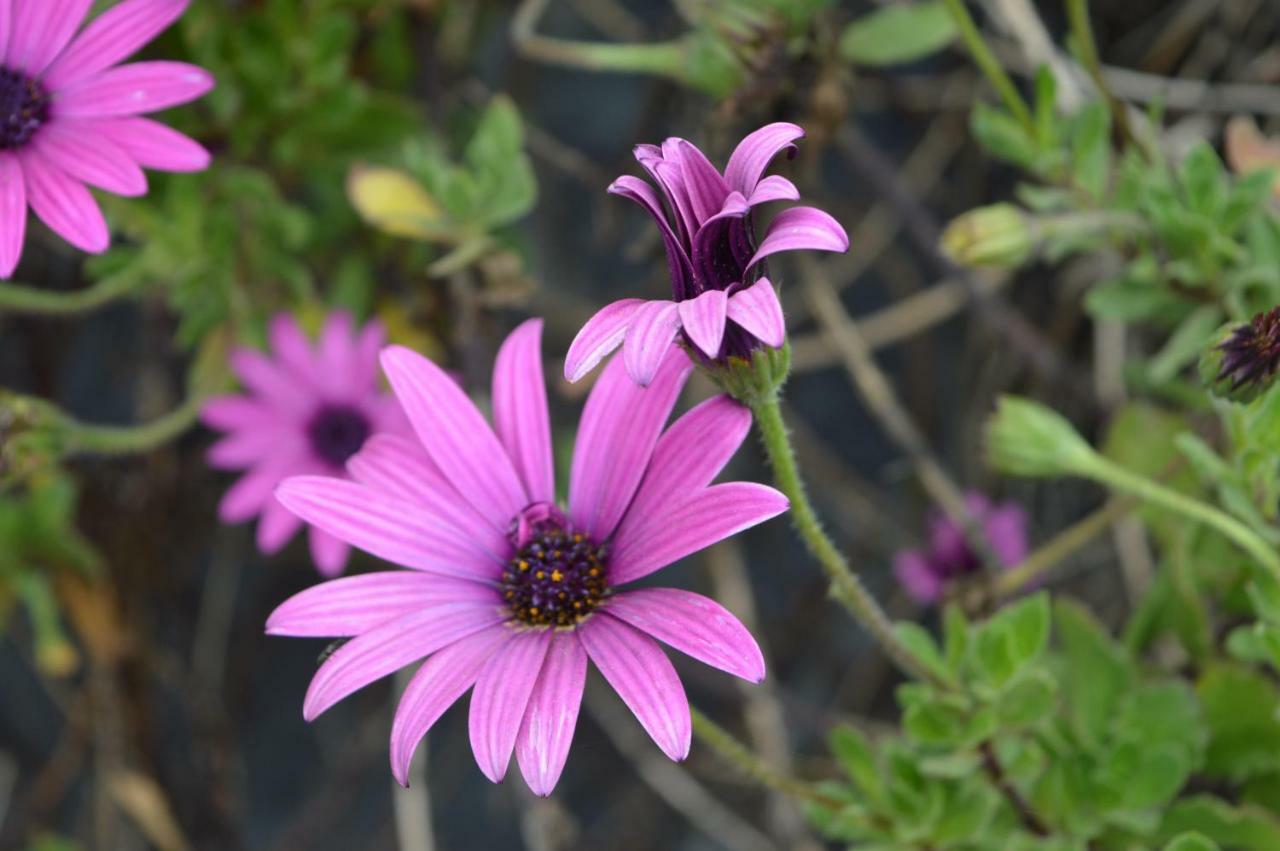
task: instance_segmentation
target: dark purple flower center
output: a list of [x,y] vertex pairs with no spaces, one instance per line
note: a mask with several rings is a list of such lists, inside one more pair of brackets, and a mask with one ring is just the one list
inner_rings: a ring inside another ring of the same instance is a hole
[[366,416],[358,409],[343,405],[326,405],[314,414],[307,426],[307,433],[313,452],[322,459],[336,466],[340,467],[363,446],[371,431],[370,424]]
[[1280,307],[1255,315],[1251,321],[1236,328],[1228,338],[1217,347],[1223,354],[1218,381],[1230,380],[1232,389],[1236,390],[1248,384],[1265,381],[1275,374],[1280,367]]
[[604,550],[587,536],[572,529],[562,512],[544,502],[529,507],[517,518],[510,533],[517,550],[502,574],[502,591],[515,619],[529,626],[570,627],[589,615],[602,601],[607,585]]
[[0,67],[0,150],[20,148],[25,145],[49,118],[50,98],[38,81],[21,72]]

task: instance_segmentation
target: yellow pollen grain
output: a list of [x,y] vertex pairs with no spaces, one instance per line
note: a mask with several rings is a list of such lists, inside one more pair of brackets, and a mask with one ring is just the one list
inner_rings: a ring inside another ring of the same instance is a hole
[[541,580],[546,578],[546,575],[544,571],[539,570],[535,574],[536,579]]
[[530,615],[536,616],[539,612],[539,607],[530,607],[528,611]]
[[551,577],[553,581],[558,583],[562,581],[564,577],[563,573],[557,569],[552,571]]
[[590,576],[594,577],[598,576],[600,572],[599,568],[593,567],[588,571]]
[[518,561],[518,569],[522,571],[526,571],[530,568],[529,562],[523,560]]

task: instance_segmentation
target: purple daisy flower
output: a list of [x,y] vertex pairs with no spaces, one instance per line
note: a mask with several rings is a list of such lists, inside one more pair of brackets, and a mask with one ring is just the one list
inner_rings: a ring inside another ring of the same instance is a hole
[[347,695],[405,666],[424,660],[409,683],[395,713],[389,748],[393,775],[405,784],[413,751],[441,714],[473,686],[469,718],[471,746],[479,767],[492,782],[502,781],[513,753],[532,791],[549,795],[561,774],[576,724],[589,659],[594,663],[664,753],[677,761],[687,756],[691,737],[690,711],[680,679],[657,641],[754,683],[764,678],[763,655],[743,625],[717,602],[687,591],[665,588],[620,589],[696,551],[787,510],[785,496],[754,483],[710,484],[748,434],[751,414],[724,395],[704,402],[662,431],[693,365],[679,348],[669,347],[648,389],[635,385],[616,360],[604,372],[586,403],[578,435],[565,510],[556,505],[551,436],[540,352],[541,320],[529,320],[514,331],[501,348],[494,371],[493,428],[444,370],[412,351],[392,346],[382,353],[382,365],[419,441],[379,435],[347,463],[353,481],[320,477],[290,478],[276,495],[302,518],[356,547],[409,569],[337,579],[306,590],[282,604],[267,620],[270,635],[350,637],[317,671],[304,701],[304,718],[311,720]]
[[201,68],[181,62],[149,61],[118,65],[174,22],[184,12],[189,0],[127,0],[106,11],[75,36],[94,0],[0,0],[0,277],[10,277],[23,252],[28,206],[55,232],[83,251],[97,253],[106,249],[110,238],[101,210],[86,185],[125,196],[145,195],[147,183],[142,167],[170,171],[197,171],[208,167],[209,155],[198,143],[164,125],[138,116],[188,102],[212,89],[213,77]]
[[[910,598],[923,605],[934,605],[942,599],[950,583],[957,579],[974,574],[981,569],[981,560],[970,548],[959,525],[941,514],[931,517],[928,550],[910,550],[899,553],[894,559],[894,574]],[[966,505],[973,518],[981,524],[993,550],[1005,567],[1012,567],[1022,561],[1027,555],[1026,516],[1021,508],[1011,503],[994,505],[981,494],[970,492],[965,497]]]
[[802,249],[842,252],[849,248],[846,232],[829,214],[812,207],[791,207],[775,216],[758,245],[754,236],[752,209],[769,201],[798,201],[800,192],[788,178],[763,173],[779,152],[793,153],[804,131],[794,124],[774,122],[746,136],[731,155],[723,176],[696,146],[681,138],[670,138],[661,145],[638,145],[634,156],[658,185],[666,205],[648,182],[632,176],[620,176],[608,189],[641,205],[656,221],[663,237],[672,285],[672,300],[623,299],[606,306],[586,323],[568,349],[564,374],[569,381],[578,380],[621,344],[628,373],[640,384],[649,384],[677,332],[682,331],[693,348],[712,361],[731,356],[748,358],[758,346],[782,347],[786,339],[782,308],[765,269],[764,258],[779,252]]
[[[345,462],[364,446],[370,435],[384,432],[408,434],[410,430],[396,401],[378,387],[377,356],[386,339],[382,324],[371,321],[357,332],[350,314],[338,310],[330,314],[314,348],[291,314],[278,314],[268,326],[272,355],[242,348],[231,353],[231,365],[249,394],[214,397],[203,404],[200,418],[209,427],[229,433],[208,450],[208,463],[219,469],[248,470],[226,493],[219,504],[219,518],[226,523],[239,523],[260,515],[256,544],[266,555],[279,551],[301,527],[303,522],[276,500],[272,491],[286,477],[307,474],[344,475]],[[311,552],[319,572],[330,577],[343,571],[350,547],[314,525],[309,531]]]

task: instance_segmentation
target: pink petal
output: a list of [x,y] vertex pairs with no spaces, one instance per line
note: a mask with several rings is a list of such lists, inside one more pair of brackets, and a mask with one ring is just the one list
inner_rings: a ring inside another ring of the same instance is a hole
[[781,304],[771,282],[763,277],[749,287],[733,294],[729,299],[727,307],[727,317],[770,347],[779,348],[785,343],[786,327]]
[[242,469],[279,456],[282,446],[288,446],[292,455],[300,456],[293,445],[302,441],[302,436],[273,422],[260,428],[238,429],[212,445],[206,455],[207,462],[216,469]]
[[645,588],[619,593],[608,602],[607,612],[637,629],[706,664],[755,683],[761,682],[765,676],[765,662],[759,646],[744,625],[724,607],[709,598],[687,591],[669,588]]
[[716,358],[722,343],[726,320],[727,294],[721,290],[709,290],[690,300],[680,302],[678,306],[680,322],[685,332],[696,346],[709,357]]
[[934,571],[921,553],[914,551],[906,551],[895,556],[893,569],[895,577],[909,597],[917,603],[923,605],[932,605],[941,598],[943,581],[941,577]]
[[202,68],[182,62],[162,61],[145,61],[115,67],[79,81],[56,93],[53,103],[53,114],[58,118],[98,118],[131,116],[158,111],[194,100],[209,91],[215,85],[212,76]]
[[[21,257],[24,245],[27,217],[26,189],[22,167],[18,158],[10,153],[0,153],[0,278],[10,278]],[[0,14],[4,13],[5,9],[0,9]]]
[[77,132],[73,125],[63,122],[55,122],[40,130],[32,140],[32,148],[71,177],[106,191],[129,197],[147,195],[147,177],[135,161],[110,139],[87,137]]
[[204,170],[209,165],[210,155],[205,148],[185,135],[151,119],[139,117],[69,120],[64,123],[85,135],[95,134],[113,141],[143,167],[172,172],[192,172]]
[[517,759],[523,776],[534,794],[545,797],[552,792],[563,770],[576,727],[587,670],[587,655],[581,644],[571,632],[553,632],[552,642],[527,708],[515,746]]
[[541,319],[531,319],[523,323],[509,335],[498,353],[493,374],[493,415],[496,431],[523,482],[530,501],[555,502],[555,487],[550,426],[540,346],[542,325]]
[[127,0],[102,13],[57,57],[44,73],[43,80],[48,90],[52,91],[106,69],[132,55],[166,29],[183,13],[190,0]]
[[699,222],[704,222],[720,211],[731,189],[722,175],[708,160],[701,150],[688,141],[681,139],[677,144],[685,186],[690,198],[690,202],[694,215]]
[[468,601],[451,601],[431,605],[380,625],[352,639],[333,653],[318,670],[311,683],[304,700],[304,718],[310,721],[342,699],[369,684],[397,670],[472,634],[501,622],[507,615],[496,604]]
[[789,505],[785,496],[772,488],[755,483],[732,482],[709,487],[684,503],[670,504],[652,513],[647,522],[628,534],[625,547],[617,545],[611,559],[609,576],[612,584],[617,585],[636,580],[691,554],[786,511]]
[[306,335],[292,314],[284,311],[273,316],[268,325],[268,339],[275,358],[290,372],[299,379],[310,381],[317,376],[318,371],[313,358],[311,345]]
[[94,0],[18,0],[12,12],[11,36],[5,58],[5,66],[27,72],[31,76],[38,76],[63,49],[83,20]]
[[[379,367],[378,354],[385,345],[386,337],[386,327],[379,321],[369,321],[359,330],[354,345],[351,364],[352,376],[351,381],[354,392],[377,391],[379,376]],[[406,435],[411,433],[405,421]]]
[[13,0],[0,0],[0,64],[7,64],[7,59],[13,20],[13,14],[12,10]]
[[470,706],[469,721],[470,739],[474,756],[482,772],[494,783],[501,782],[506,772],[520,727],[548,650],[553,629],[517,632],[498,652],[491,656],[477,679]]
[[266,632],[271,635],[303,637],[347,637],[359,635],[414,611],[443,602],[473,601],[498,603],[498,592],[491,587],[477,583],[409,571],[395,570],[351,576],[320,583],[295,594],[275,609],[266,620]]
[[494,525],[504,528],[530,501],[504,448],[484,418],[450,376],[429,360],[401,346],[391,346],[383,350],[381,363],[394,391],[431,458],[465,500]]
[[[700,222],[693,210],[682,168],[678,161],[670,159],[662,159],[655,161],[640,160],[662,189],[673,207],[678,227],[687,242],[697,230]],[[664,144],[664,148],[674,148],[680,139],[669,139]]]
[[623,359],[628,372],[634,381],[641,385],[649,385],[671,347],[676,333],[680,326],[680,317],[676,303],[669,301],[648,301],[641,305],[634,314],[627,332],[623,352]]
[[796,150],[795,141],[805,136],[803,129],[793,123],[777,122],[762,127],[743,138],[731,155],[725,169],[725,180],[730,188],[750,197],[757,186],[764,172],[777,154],[785,150],[792,154]]
[[202,405],[199,416],[201,422],[211,428],[227,431],[245,428],[261,428],[278,420],[277,414],[258,401],[242,395],[225,395],[208,398]]
[[702,491],[720,472],[740,446],[750,429],[752,419],[750,410],[727,395],[719,395],[703,402],[676,421],[659,439],[642,481],[613,537],[613,545],[617,550],[630,547],[633,530],[645,528],[652,514],[663,513],[673,504],[682,504]]
[[109,246],[109,235],[107,226],[97,203],[84,185],[29,147],[21,155],[29,203],[37,215],[54,231],[74,246],[89,253],[100,253]]
[[347,480],[322,476],[296,476],[283,481],[276,490],[277,498],[307,522],[356,547],[393,563],[441,575],[485,581],[496,578],[500,570],[499,563],[456,530],[409,502]]
[[402,786],[408,786],[409,769],[414,752],[425,735],[443,713],[473,685],[487,661],[515,634],[506,626],[496,626],[469,636],[439,651],[426,660],[407,685],[396,710],[391,733],[390,756],[393,775]]
[[785,251],[806,249],[839,252],[847,251],[849,244],[847,235],[841,225],[827,213],[812,207],[793,207],[779,213],[772,221],[761,243],[747,264],[749,269],[762,259],[773,254]]
[[800,196],[799,190],[789,179],[776,175],[772,175],[761,180],[747,198],[748,205],[752,207],[769,202],[785,200],[790,201],[799,200]]
[[671,759],[679,761],[687,757],[691,742],[691,716],[685,692],[672,664],[654,640],[604,612],[598,612],[576,629],[576,634],[595,665],[662,751]]
[[319,573],[326,578],[332,578],[342,573],[350,554],[350,546],[343,541],[315,526],[310,526],[308,530],[309,547],[313,561]]
[[661,431],[692,369],[689,359],[679,348],[670,348],[652,384],[647,389],[632,382],[617,359],[609,364],[592,390],[582,413],[572,466],[569,499],[570,516],[577,528],[601,543],[610,537],[640,484]]
[[355,326],[353,316],[346,310],[336,310],[329,313],[322,327],[318,343],[317,359],[326,397],[346,403],[352,396],[354,372],[352,367],[355,341]]
[[434,464],[416,440],[388,434],[377,434],[368,439],[360,451],[347,462],[347,469],[355,480],[395,498],[409,501],[442,520],[498,560],[506,560],[511,546],[504,532],[479,515],[456,491]]
[[273,490],[280,480],[282,471],[277,466],[254,468],[236,481],[223,496],[218,507],[219,520],[224,523],[238,523],[249,519],[259,513],[272,497]]
[[256,530],[256,544],[261,553],[271,555],[279,551],[302,526],[302,521],[276,500],[270,500],[264,506]]
[[580,330],[571,344],[566,355],[564,373],[566,380],[576,382],[593,369],[606,356],[622,343],[632,318],[644,299],[624,299],[610,304],[598,311]]
[[659,226],[665,249],[674,292],[683,293],[690,291],[693,285],[693,275],[691,261],[676,232],[672,230],[660,200],[651,186],[638,178],[628,175],[620,177],[608,188],[608,192],[634,201],[647,211]]
[[313,389],[301,383],[278,364],[256,350],[245,348],[236,348],[229,355],[229,364],[244,386],[259,399],[294,422],[299,422],[310,416],[316,405]]
[[[726,260],[724,256],[726,245],[733,251],[735,260],[740,260],[739,255],[744,257],[750,249],[743,220],[751,211],[744,196],[735,191],[727,196],[722,207],[713,215],[703,222],[692,241],[692,260],[694,267],[705,281],[717,281],[723,279]],[[740,233],[745,244],[740,247],[735,244],[734,228]]]

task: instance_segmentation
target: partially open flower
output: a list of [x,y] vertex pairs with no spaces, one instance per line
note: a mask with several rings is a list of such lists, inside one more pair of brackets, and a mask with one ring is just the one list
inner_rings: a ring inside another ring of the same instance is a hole
[[[960,526],[946,516],[938,515],[930,519],[928,545],[925,549],[902,551],[894,559],[894,574],[903,588],[912,599],[923,605],[933,605],[943,598],[951,583],[977,572],[981,567],[981,559],[970,547]],[[1026,517],[1021,508],[1012,504],[994,505],[981,494],[972,491],[965,496],[966,509],[981,527],[994,552],[1004,567],[1012,567],[1024,559],[1027,553]]]
[[722,175],[698,148],[682,138],[669,138],[661,145],[638,145],[634,154],[662,192],[661,198],[649,183],[630,175],[617,178],[608,191],[639,203],[656,221],[664,241],[672,287],[672,300],[623,299],[605,307],[583,326],[566,355],[565,377],[574,382],[620,345],[629,375],[640,384],[649,384],[675,336],[682,332],[693,351],[714,362],[732,357],[750,360],[753,351],[763,346],[778,348],[785,343],[785,325],[779,298],[766,274],[765,259],[778,252],[803,249],[843,252],[849,247],[846,232],[829,214],[812,207],[792,207],[776,215],[757,244],[753,223],[753,209],[768,202],[799,200],[798,188],[784,177],[763,174],[777,154],[792,150],[804,131],[792,123],[772,123],[749,134],[734,150]]
[[1215,395],[1245,404],[1258,397],[1272,385],[1280,368],[1280,306],[1256,315],[1247,323],[1225,326],[1220,333],[1218,344],[1205,353],[1200,362],[1200,375]]
[[403,784],[416,746],[446,709],[474,686],[469,708],[471,746],[480,769],[495,783],[504,779],[513,753],[532,791],[549,795],[564,768],[577,720],[589,661],[596,666],[663,752],[676,761],[688,755],[692,721],[682,682],[658,642],[752,682],[764,678],[764,661],[756,642],[736,618],[716,602],[685,590],[631,585],[692,553],[785,511],[788,500],[772,488],[748,482],[711,483],[745,438],[752,418],[746,409],[724,396],[709,399],[663,430],[692,366],[684,352],[669,346],[650,387],[637,387],[617,360],[606,369],[585,404],[574,452],[566,506],[558,505],[540,346],[541,323],[532,319],[513,332],[500,350],[494,372],[493,427],[439,366],[400,346],[383,350],[382,366],[419,439],[376,437],[347,463],[353,480],[310,476],[288,479],[276,493],[293,512],[350,544],[406,568],[323,582],[283,603],[267,621],[270,634],[351,638],[316,671],[302,712],[310,720],[343,698],[402,667],[422,662],[401,697],[391,733],[392,771]]

